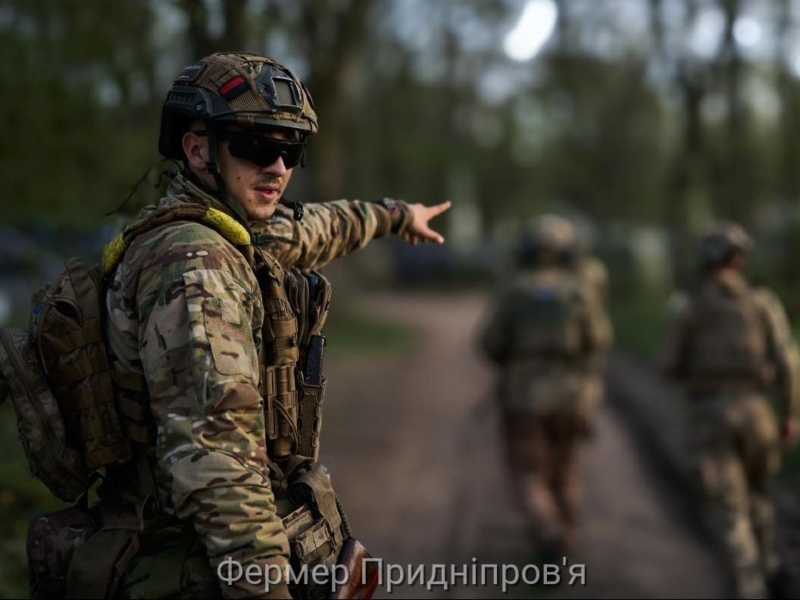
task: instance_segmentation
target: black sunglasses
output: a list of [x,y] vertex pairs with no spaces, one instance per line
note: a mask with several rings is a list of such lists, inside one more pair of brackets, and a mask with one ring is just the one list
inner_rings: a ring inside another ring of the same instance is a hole
[[[246,131],[240,132],[236,131],[218,130],[217,135],[220,140],[227,140],[229,144],[228,148],[231,155],[248,161],[258,166],[263,167],[271,165],[281,157],[286,168],[291,169],[298,165],[302,161],[305,150],[305,143],[298,141],[289,141],[270,138],[255,132]],[[207,135],[207,131],[196,131],[195,134]]]

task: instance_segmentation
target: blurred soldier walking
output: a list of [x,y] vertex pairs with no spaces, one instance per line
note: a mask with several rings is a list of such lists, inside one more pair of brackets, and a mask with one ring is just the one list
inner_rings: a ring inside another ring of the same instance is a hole
[[603,397],[602,362],[613,341],[613,330],[604,308],[607,279],[605,268],[597,259],[581,256],[576,231],[568,221],[553,215],[544,215],[534,220],[521,234],[513,274],[500,288],[481,338],[483,351],[500,369],[498,400],[502,409],[508,466],[518,499],[529,518],[533,536],[543,556],[553,558],[572,552],[576,544],[576,512],[580,500],[577,455],[580,440],[588,434],[593,416]]
[[[664,373],[686,384],[691,400],[692,448],[696,462],[698,482],[714,529],[722,542],[734,570],[737,593],[741,598],[765,598],[779,571],[779,561],[774,544],[774,511],[768,493],[768,481],[779,469],[782,440],[785,448],[797,442],[798,358],[787,317],[779,300],[770,290],[748,284],[743,274],[746,254],[753,248],[753,242],[744,230],[736,223],[722,222],[701,239],[699,250],[701,278],[693,291],[676,295],[672,307],[672,321],[663,359]],[[768,394],[771,384],[776,384],[781,403],[780,426]]]

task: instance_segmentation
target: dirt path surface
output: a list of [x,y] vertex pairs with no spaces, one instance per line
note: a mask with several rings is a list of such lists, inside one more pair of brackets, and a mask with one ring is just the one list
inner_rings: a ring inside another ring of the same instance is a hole
[[[366,307],[396,317],[425,332],[413,356],[398,358],[366,356],[337,359],[332,345],[326,370],[330,381],[325,411],[322,460],[329,467],[357,538],[387,565],[396,565],[393,576],[424,565],[425,578],[414,585],[396,585],[389,594],[386,577],[375,597],[442,597],[475,598],[508,597],[611,598],[724,597],[720,568],[687,513],[684,493],[647,453],[647,440],[630,434],[630,423],[615,409],[635,402],[641,382],[615,365],[611,370],[609,406],[601,413],[594,437],[584,449],[584,540],[580,553],[569,564],[586,564],[586,586],[568,586],[569,574],[563,569],[561,584],[535,587],[521,584],[506,590],[494,585],[477,586],[472,583],[472,567],[480,578],[483,565],[497,565],[501,575],[504,564],[521,569],[530,562],[523,523],[506,490],[495,413],[485,400],[492,376],[474,349],[473,337],[486,300],[479,296],[372,296]],[[446,590],[441,585],[425,589],[435,565],[445,565],[445,580],[450,580],[451,567],[467,568],[467,578]]]

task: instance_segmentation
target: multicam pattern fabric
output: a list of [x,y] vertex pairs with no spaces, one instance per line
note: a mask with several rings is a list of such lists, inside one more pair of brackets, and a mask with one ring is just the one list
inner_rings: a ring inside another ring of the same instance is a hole
[[[698,491],[705,500],[712,526],[722,542],[734,571],[736,589],[740,597],[753,598],[766,597],[768,579],[777,569],[774,510],[769,497],[769,482],[779,469],[780,459],[779,422],[768,394],[767,375],[770,371],[776,375],[781,420],[797,414],[800,377],[797,349],[792,340],[788,319],[778,298],[770,290],[749,287],[741,276],[731,272],[725,277],[705,280],[696,294],[676,294],[671,301],[671,321],[662,366],[665,374],[688,385],[690,398],[691,448]],[[764,349],[764,364],[755,365],[765,372],[764,377],[742,379],[742,368],[707,374],[699,367],[719,363],[722,352],[708,358],[693,342],[702,331],[710,327],[708,319],[698,318],[698,303],[718,301],[719,296],[751,302],[757,312],[749,331],[747,326],[720,328],[718,344],[705,346],[744,347],[750,345]]]
[[301,222],[294,221],[290,207],[280,205],[270,221],[251,224],[261,242],[257,247],[274,255],[284,268],[319,269],[336,259],[366,247],[372,240],[392,235],[400,235],[409,227],[412,216],[407,204],[398,202],[394,210],[389,210],[374,202],[338,200],[330,202],[306,205]]
[[[742,276],[731,273],[725,278],[704,281],[695,294],[678,293],[671,297],[668,334],[661,359],[661,368],[665,374],[693,387],[697,381],[708,376],[695,365],[695,361],[711,364],[708,359],[700,354],[701,349],[694,345],[695,334],[712,325],[696,318],[698,300],[707,303],[718,303],[723,300],[732,302],[737,296],[755,308],[758,317],[749,326],[721,331],[718,346],[744,347],[752,345],[763,349],[763,358],[760,350],[748,352],[764,361],[755,366],[762,371],[761,380],[775,379],[780,395],[781,418],[797,415],[800,407],[800,355],[792,337],[791,330],[785,310],[776,295],[766,288],[750,287]],[[723,372],[721,379],[737,380],[741,372]],[[763,381],[751,382],[759,386]],[[723,367],[717,366],[718,371]]]
[[503,286],[492,309],[482,337],[483,351],[500,367],[498,397],[503,416],[502,422],[507,465],[520,507],[525,514],[543,560],[550,560],[572,553],[577,541],[576,513],[580,492],[577,449],[590,429],[594,414],[603,399],[603,360],[613,341],[613,330],[604,305],[607,289],[606,269],[595,259],[588,259],[570,268],[547,265],[519,270]]
[[68,586],[67,577],[68,568],[75,550],[84,543],[96,529],[96,524],[88,512],[78,505],[56,512],[52,512],[36,518],[30,524],[26,548],[28,562],[30,573],[30,590],[32,598],[60,598],[67,597]]
[[[492,308],[480,341],[486,354],[503,368],[501,379],[501,397],[505,409],[543,414],[562,412],[589,414],[602,400],[602,376],[600,368],[605,354],[613,342],[613,329],[606,313],[600,294],[600,284],[594,279],[585,278],[583,272],[551,267],[536,271],[537,279],[547,274],[554,288],[573,288],[581,300],[564,328],[564,335],[571,338],[577,335],[577,340],[562,340],[564,346],[578,346],[578,351],[569,361],[557,354],[516,352],[513,343],[514,333],[524,328],[532,329],[529,317],[515,300],[517,288],[525,287],[531,273],[524,270],[514,275],[512,281],[504,283]],[[525,348],[524,339],[516,348]]]
[[[230,556],[246,569],[250,565],[286,565],[289,558],[288,541],[276,508],[269,476],[263,400],[259,393],[259,352],[265,315],[264,302],[246,250],[235,246],[213,229],[194,222],[173,222],[140,235],[132,243],[116,271],[108,297],[108,337],[116,371],[144,375],[155,431],[148,449],[153,465],[160,504],[165,512],[192,523],[206,547],[212,570]],[[400,231],[408,222],[405,204],[394,215],[378,204],[341,201],[310,206],[302,222],[292,221],[283,209],[268,223],[251,224],[255,232],[275,236],[259,248],[259,252],[273,251],[282,266],[318,267],[366,245],[373,238]],[[227,211],[224,206],[183,177],[178,175],[160,204],[161,208],[189,202]],[[263,586],[252,586],[243,578],[233,585],[221,584],[226,597],[249,597],[263,592]]]

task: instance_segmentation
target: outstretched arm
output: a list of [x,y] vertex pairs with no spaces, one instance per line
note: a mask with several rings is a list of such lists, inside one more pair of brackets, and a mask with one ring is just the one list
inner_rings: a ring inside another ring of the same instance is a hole
[[397,234],[410,243],[415,244],[427,242],[444,243],[444,238],[428,226],[429,221],[450,208],[450,202],[430,207],[393,200],[383,200],[374,202],[338,200],[330,202],[305,205],[305,214],[300,221],[294,220],[291,209],[281,204],[271,220],[252,224],[254,232],[258,235],[258,246],[274,255],[284,268],[298,267],[304,269],[321,268],[334,260],[366,247],[372,240]]

